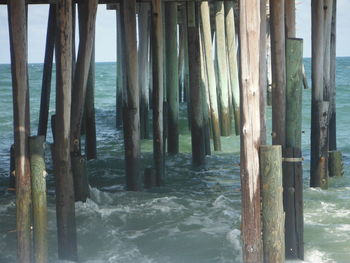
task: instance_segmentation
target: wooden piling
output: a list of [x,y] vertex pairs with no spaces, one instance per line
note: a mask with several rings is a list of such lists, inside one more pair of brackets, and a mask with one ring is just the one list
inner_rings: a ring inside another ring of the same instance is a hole
[[286,82],[285,59],[285,14],[284,10],[285,0],[270,0],[270,16],[271,38],[271,46],[272,80],[272,143],[278,145],[285,146],[285,96]]
[[139,104],[138,67],[136,28],[136,0],[123,0],[121,3],[121,17],[122,47],[125,58],[124,65],[126,72],[126,78],[124,90],[125,97],[123,103],[123,122],[126,171],[126,184],[127,190],[138,191],[141,185],[139,173],[140,161],[140,128],[139,123],[140,119]]
[[227,71],[227,58],[226,43],[225,24],[224,5],[223,1],[219,1],[214,3],[215,11],[215,27],[216,33],[215,37],[216,43],[216,54],[218,69],[218,90],[219,108],[220,114],[221,136],[228,136],[232,133],[230,112],[229,105],[229,93]]
[[303,77],[302,73],[303,63],[303,39],[289,39],[286,40],[286,78],[287,82],[286,89],[286,148],[283,152],[284,159],[283,166],[283,186],[284,190],[283,195],[284,208],[286,216],[285,225],[285,249],[286,258],[291,259],[296,259],[298,258],[303,260],[304,256],[303,227],[303,189],[301,143],[302,123],[302,81]]
[[121,18],[120,9],[116,8],[116,38],[117,54],[117,58],[116,77],[117,75],[116,84],[116,127],[121,130],[122,124],[122,120],[123,92],[123,88],[125,84],[124,64],[123,59],[122,43],[121,24]]
[[261,144],[267,144],[267,137],[266,116],[265,118],[266,112],[266,107],[267,89],[268,85],[267,74],[268,74],[267,69],[267,29],[268,25],[267,20],[268,22],[267,13],[267,0],[260,0],[260,14],[261,18],[260,29],[260,44],[262,48],[260,50],[260,63],[259,70],[260,74],[259,78],[260,92],[260,136]]
[[241,94],[240,98],[241,104],[241,160],[240,164],[242,199],[242,231],[241,229],[242,240],[243,262],[262,262],[263,258],[261,232],[261,209],[259,155],[260,139],[260,129],[261,117],[259,112],[260,106],[259,68],[260,60],[260,29],[261,17],[259,0],[240,0],[240,65],[245,65],[241,67],[240,78]]
[[323,91],[324,83],[323,79],[324,61],[324,5],[323,1],[311,0],[312,22],[312,85],[311,128],[311,156],[310,179],[310,187],[316,187],[327,188],[328,183],[327,182],[328,174],[327,176],[328,162],[328,114],[329,102],[324,102]]
[[15,169],[15,153],[14,144],[12,144],[10,148],[10,162],[9,179],[9,190],[15,190],[16,186]]
[[344,172],[343,162],[342,157],[342,152],[340,151],[330,151],[329,154],[329,176],[334,177],[336,177],[343,176]]
[[264,263],[283,263],[285,259],[284,224],[283,200],[282,173],[282,151],[281,146],[277,145],[272,146],[262,145],[260,148],[260,158],[262,202],[262,214],[263,236],[264,258]]
[[87,81],[86,94],[84,110],[85,122],[85,137],[86,135],[85,144],[85,152],[87,160],[96,159],[97,157],[96,134],[95,108],[94,104],[95,94],[95,45],[94,45],[91,56],[90,67]]
[[73,179],[71,171],[70,148],[71,99],[72,79],[72,5],[71,0],[58,0],[56,4],[57,14],[56,55],[56,102],[55,137],[54,169],[56,181],[56,202],[58,237],[58,255],[60,259],[77,261],[77,244],[75,219],[74,190]]
[[[323,11],[324,19],[324,53],[323,74],[323,99],[326,101],[330,101],[331,94],[331,89],[330,85],[331,77],[330,67],[331,65],[330,61],[331,57],[331,33],[333,4],[333,0],[324,0],[324,13]],[[332,106],[330,102],[330,111],[332,108]]]
[[201,28],[205,61],[206,70],[208,78],[208,91],[210,106],[210,114],[213,142],[215,151],[221,151],[220,124],[219,119],[218,104],[216,86],[215,70],[214,63],[212,57],[212,47],[211,28],[210,21],[209,6],[208,2],[200,2],[201,20]]
[[45,176],[46,178],[45,163],[44,159],[45,141],[45,136],[37,136],[35,137],[30,137],[29,140],[30,162],[31,166],[31,173],[32,195],[33,202],[34,242],[34,258],[36,263],[44,263],[48,262],[48,254],[47,231],[48,218],[47,217],[46,183]]
[[151,168],[146,168],[144,172],[144,187],[145,189],[149,189],[155,187],[157,184],[156,174],[155,169]]
[[228,59],[229,79],[233,97],[232,101],[233,107],[233,111],[235,126],[235,131],[236,135],[239,135],[240,125],[240,105],[239,84],[238,69],[237,60],[236,41],[235,24],[234,9],[234,5],[233,1],[225,1],[225,11],[226,33],[226,38]]
[[29,95],[27,77],[27,40],[25,0],[13,0],[8,3],[8,13],[10,38],[11,60],[12,81],[14,118],[15,171],[16,181],[16,216],[17,250],[17,262],[22,263],[32,263],[31,242],[31,233],[30,229],[31,223],[31,176],[30,171],[28,137],[30,132],[29,123],[29,100],[28,102]]
[[333,2],[331,32],[330,55],[330,93],[331,113],[329,127],[329,150],[333,151],[337,150],[336,121],[336,27],[337,5],[337,0],[334,0]]
[[82,155],[72,154],[71,157],[72,170],[74,183],[74,189],[75,201],[79,201],[86,202],[87,198],[91,197],[90,196],[90,195],[87,166],[86,162],[86,158]]
[[200,83],[201,79],[200,48],[200,41],[198,17],[198,3],[187,3],[187,9],[188,43],[189,65],[190,88],[191,126],[192,157],[193,165],[199,167],[205,165],[205,140],[203,116],[202,110],[203,108],[201,95],[201,87]]
[[167,91],[168,115],[168,135],[167,139],[168,152],[171,154],[177,154],[179,150],[179,104],[178,81],[178,68],[177,45],[177,18],[178,14],[177,9],[177,2],[173,2],[164,4],[165,10],[165,28],[166,36],[165,40],[166,50],[166,75]]
[[163,31],[162,27],[163,25],[162,21],[163,17],[162,6],[161,0],[152,0],[152,34],[151,47],[152,61],[153,71],[152,69],[153,77],[153,92],[152,96],[153,110],[153,152],[154,164],[156,175],[156,183],[158,186],[161,184],[164,173],[164,149],[163,126],[163,48],[164,50],[163,41]]
[[140,101],[140,133],[141,139],[145,139],[149,138],[148,116],[149,106],[149,77],[150,69],[149,52],[150,32],[151,28],[150,15],[150,7],[149,3],[139,3],[138,25],[139,41],[138,62],[139,68],[138,72],[139,72]]
[[40,106],[40,111],[38,129],[38,136],[45,136],[46,138],[47,130],[48,119],[50,99],[51,89],[52,70],[54,51],[55,42],[56,22],[56,8],[54,4],[50,5],[49,13],[47,29],[46,43],[44,65],[42,83],[41,99]]

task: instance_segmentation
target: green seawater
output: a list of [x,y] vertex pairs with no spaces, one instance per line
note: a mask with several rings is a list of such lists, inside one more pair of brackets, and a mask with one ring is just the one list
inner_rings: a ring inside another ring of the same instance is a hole
[[[198,171],[191,169],[191,143],[186,117],[186,106],[181,104],[180,154],[173,156],[167,156],[165,185],[160,188],[141,192],[125,192],[123,141],[122,133],[115,128],[116,111],[115,106],[115,79],[116,65],[112,63],[96,63],[96,96],[95,100],[97,127],[98,159],[88,163],[91,192],[91,198],[85,203],[76,203],[76,211],[79,257],[81,262],[119,262],[123,263],[146,262],[162,263],[193,262],[241,262],[240,223],[239,137],[233,136],[222,138],[223,152],[208,156],[206,169]],[[304,90],[303,99],[303,128],[304,132],[302,136],[304,164],[305,261],[310,263],[327,262],[350,263],[350,120],[350,58],[337,58],[337,116],[338,148],[343,152],[346,175],[342,178],[331,178],[329,190],[309,189],[310,143],[310,112],[311,90]],[[16,262],[16,234],[10,230],[15,230],[15,198],[13,193],[7,193],[9,168],[9,151],[13,138],[11,74],[9,65],[0,65],[0,262]],[[46,157],[48,175],[49,239],[49,252],[50,262],[57,262],[57,245],[54,182],[50,152],[47,150]],[[31,116],[31,133],[36,135],[38,118],[42,73],[42,64],[29,64]],[[143,140],[142,145],[142,167],[152,166],[152,140]],[[50,115],[55,113],[55,95],[52,91]],[[310,59],[305,59],[306,73],[310,76]],[[267,108],[267,124],[271,127],[271,109]],[[46,140],[52,144],[51,129]]]

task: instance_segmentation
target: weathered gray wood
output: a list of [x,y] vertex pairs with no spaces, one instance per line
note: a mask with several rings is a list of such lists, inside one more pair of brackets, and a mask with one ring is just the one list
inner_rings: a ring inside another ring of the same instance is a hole
[[34,238],[34,258],[36,263],[44,263],[48,262],[48,254],[47,231],[48,218],[47,217],[47,209],[46,186],[46,182],[45,178],[46,176],[44,156],[45,144],[45,136],[37,136],[35,137],[30,137],[29,140],[30,162],[31,166],[31,176],[32,192],[33,206]]
[[214,4],[215,12],[215,29],[216,35],[215,34],[216,45],[216,56],[218,68],[218,82],[217,89],[218,96],[220,117],[221,133],[222,136],[228,136],[232,133],[230,112],[229,103],[229,90],[228,86],[227,65],[226,37],[225,30],[225,23],[224,2],[218,2]]
[[199,10],[196,3],[187,3],[187,10],[188,42],[189,66],[190,87],[191,127],[192,156],[193,165],[199,167],[205,165],[205,142],[204,125],[202,109],[203,109],[201,94],[201,74],[200,51],[200,40],[199,31],[198,14]]
[[22,0],[14,0],[9,3],[8,8],[8,13],[10,38],[11,60],[12,84],[13,99],[14,135],[15,161],[16,191],[16,219],[17,241],[17,262],[22,263],[31,263],[31,233],[30,229],[31,223],[31,179],[29,159],[28,138],[30,132],[29,121],[29,99],[29,94],[27,78],[27,41],[26,18],[25,2]]
[[272,74],[272,143],[284,147],[285,143],[285,92],[286,86],[285,55],[285,19],[284,4],[285,0],[270,0],[270,16],[271,38],[271,52]]
[[85,118],[85,137],[86,135],[85,144],[85,152],[87,160],[96,159],[97,157],[96,134],[95,108],[94,105],[95,91],[95,45],[92,51],[90,64],[89,75],[88,74],[86,93],[84,114]]
[[163,20],[162,11],[162,5],[160,0],[153,0],[152,3],[152,42],[151,40],[153,75],[153,92],[152,96],[153,110],[153,142],[154,164],[155,169],[156,173],[156,184],[159,186],[161,183],[164,173],[164,149],[163,126],[163,51],[164,47],[163,43],[163,39],[162,18]]
[[260,108],[260,91],[259,82],[260,48],[264,48],[260,45],[261,16],[259,0],[240,0],[240,61],[241,69],[240,78],[241,94],[240,98],[241,104],[241,155],[240,168],[242,196],[242,233],[243,262],[262,262],[263,258],[263,254],[261,234],[261,210],[259,154],[260,140],[260,129],[261,117],[259,112]]
[[38,128],[38,136],[42,135],[46,137],[48,120],[49,108],[50,101],[51,87],[52,70],[54,50],[55,43],[56,21],[56,10],[55,5],[50,5],[48,23],[47,28],[47,32],[46,43],[44,64],[42,84],[41,98],[40,107],[39,121]]
[[286,147],[294,147],[301,148],[301,144],[302,106],[302,77],[303,55],[303,39],[286,39],[286,78],[287,82],[286,89]]
[[70,133],[71,141],[71,152],[81,153],[80,135],[85,103],[86,91],[92,51],[94,45],[95,29],[95,24],[98,0],[93,0],[88,2],[79,4],[78,6],[79,18],[79,47],[77,60],[74,77],[72,93],[72,98],[75,100],[71,107],[71,135]]
[[337,149],[336,114],[336,27],[337,5],[337,0],[334,0],[333,4],[332,15],[331,35],[330,52],[330,101],[331,113],[329,127],[329,150],[333,151]]
[[72,72],[72,4],[70,0],[58,0],[56,4],[57,13],[56,54],[56,109],[54,150],[54,170],[56,181],[56,202],[58,237],[58,256],[60,259],[77,261],[77,246],[75,216],[73,176],[71,172],[70,153],[70,136],[71,108]]
[[87,166],[86,162],[86,158],[83,156],[78,154],[72,153],[71,157],[72,169],[74,184],[75,191],[74,192],[75,197],[75,201],[80,201],[85,202],[90,196],[90,195]]
[[[324,53],[323,74],[323,96],[324,100],[329,101],[330,101],[331,94],[330,96],[331,89],[330,85],[331,77],[330,69],[331,63],[330,65],[331,53],[331,34],[333,6],[333,0],[324,0],[324,47]],[[330,110],[332,110],[332,106],[330,103]]]
[[220,126],[219,119],[218,104],[216,86],[215,70],[214,63],[212,58],[212,54],[213,46],[212,48],[211,28],[210,21],[209,6],[207,2],[203,2],[200,4],[201,18],[201,29],[202,35],[205,60],[206,71],[208,76],[208,91],[210,106],[210,112],[212,132],[214,147],[214,151],[221,151]]
[[329,176],[333,177],[342,176],[344,175],[344,167],[343,163],[342,152],[340,151],[330,151],[329,154]]
[[123,98],[123,88],[125,85],[125,71],[123,59],[122,43],[121,24],[121,19],[120,10],[116,9],[116,35],[117,57],[117,61],[116,74],[117,78],[116,83],[116,126],[119,130],[122,126],[122,118]]
[[283,202],[282,171],[282,150],[280,145],[269,146],[263,144],[260,148],[260,159],[262,199],[262,214],[263,236],[264,258],[264,262],[269,263],[283,263],[285,259],[284,222]]
[[167,139],[168,152],[171,154],[177,154],[179,150],[179,104],[178,81],[178,68],[177,45],[177,18],[178,14],[177,9],[177,3],[165,3],[165,29],[166,35],[165,39],[166,53],[166,80],[167,94],[166,94],[168,106],[168,135]]
[[139,3],[138,23],[139,43],[138,59],[139,71],[140,101],[140,133],[141,139],[145,139],[149,138],[149,126],[148,122],[149,100],[149,83],[150,64],[149,57],[149,46],[151,25],[150,18],[150,3]]
[[296,37],[296,15],[295,0],[285,0],[285,26],[286,34],[287,38],[292,38]]
[[10,148],[10,162],[9,179],[9,189],[10,191],[15,190],[16,185],[15,172],[15,153],[14,144],[12,144]]
[[141,185],[139,173],[140,161],[140,128],[139,124],[140,120],[139,103],[138,67],[136,28],[136,0],[123,0],[121,3],[121,27],[122,37],[122,48],[125,60],[123,65],[126,70],[126,79],[124,89],[123,114],[124,145],[125,149],[126,175],[127,190],[138,191]]
[[260,74],[259,78],[260,92],[260,136],[261,144],[267,144],[267,132],[265,112],[266,110],[266,99],[267,95],[266,94],[268,85],[267,74],[267,23],[268,20],[267,15],[267,0],[260,0],[260,14],[261,18],[260,29],[260,44],[262,48],[260,50],[260,64],[259,68]]
[[234,5],[233,1],[229,2],[225,2],[225,11],[226,33],[226,39],[228,59],[229,79],[233,97],[232,99],[234,120],[235,124],[235,131],[236,135],[239,135],[240,125],[240,106],[239,83],[238,69],[237,58],[236,41],[235,24],[234,9]]
[[328,189],[328,139],[329,109],[329,102],[323,101],[317,101],[313,106],[312,111],[315,116],[313,121],[317,123],[312,123],[312,127],[319,127],[319,129],[312,131],[311,140],[311,164],[310,171],[311,169],[310,187],[320,187],[323,189]]
[[284,177],[283,178],[283,201],[285,213],[285,251],[287,259],[304,259],[304,239],[303,234],[304,230],[303,201],[303,178],[302,157],[300,147],[295,148],[286,148],[283,152],[284,157],[283,170]]

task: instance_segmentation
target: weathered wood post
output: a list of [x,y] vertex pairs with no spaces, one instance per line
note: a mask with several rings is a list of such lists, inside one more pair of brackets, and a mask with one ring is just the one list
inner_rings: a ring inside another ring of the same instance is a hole
[[58,0],[56,4],[57,13],[56,50],[56,107],[54,153],[54,169],[56,181],[56,203],[57,217],[58,239],[58,255],[60,259],[77,261],[77,246],[75,216],[74,193],[73,177],[71,171],[70,146],[71,101],[72,77],[72,2],[69,0]]
[[56,22],[56,9],[54,4],[50,5],[47,29],[46,45],[45,52],[44,66],[43,73],[42,86],[40,107],[40,111],[38,129],[38,134],[46,137],[48,120],[49,108],[50,101],[51,87],[52,70],[54,51],[55,42]]
[[94,104],[95,92],[95,45],[93,46],[91,57],[90,66],[87,83],[84,114],[85,118],[85,134],[86,138],[85,143],[85,152],[87,160],[96,159],[97,157],[96,134],[95,108]]
[[263,236],[264,258],[264,263],[283,263],[285,260],[285,249],[284,226],[284,222],[285,216],[283,210],[283,202],[282,171],[282,150],[280,145],[275,145],[271,146],[263,145],[260,148],[261,189],[262,201],[262,214]]
[[201,20],[201,28],[205,61],[206,70],[208,78],[208,90],[210,106],[210,114],[211,120],[212,134],[214,146],[214,151],[221,151],[220,127],[219,116],[217,95],[216,86],[215,70],[214,63],[212,57],[212,45],[211,30],[210,19],[209,6],[208,2],[200,2]]
[[123,88],[125,84],[124,64],[123,59],[122,43],[121,22],[121,13],[120,9],[116,8],[116,32],[117,60],[117,64],[116,71],[117,69],[116,76],[117,74],[116,87],[116,127],[120,129],[122,125],[123,119],[122,121],[122,116],[123,94]]
[[166,53],[166,77],[168,114],[168,135],[167,139],[168,152],[172,154],[177,154],[179,150],[179,122],[178,118],[179,112],[179,104],[178,81],[178,68],[177,45],[177,18],[178,14],[177,9],[177,3],[175,2],[164,3],[165,11],[165,29],[166,35],[165,39]]
[[218,69],[218,87],[219,107],[220,115],[221,135],[228,136],[232,133],[230,112],[229,103],[230,98],[229,95],[228,81],[227,70],[227,58],[226,43],[225,24],[224,5],[223,1],[219,1],[214,3],[215,11],[215,17],[216,33],[215,37],[216,43],[216,53]]
[[9,180],[9,191],[15,191],[16,186],[15,169],[15,153],[14,144],[12,144],[10,148],[10,163]]
[[124,64],[126,71],[126,79],[124,88],[123,115],[124,145],[125,149],[126,175],[127,190],[138,191],[141,185],[139,173],[140,163],[140,125],[139,98],[138,75],[138,67],[136,28],[136,0],[123,0],[121,3],[121,21],[122,43],[122,47],[125,59]]
[[233,1],[225,1],[225,11],[226,33],[226,38],[228,58],[229,76],[229,80],[231,84],[232,93],[233,97],[232,99],[233,103],[233,108],[235,127],[235,131],[236,135],[239,135],[240,126],[240,104],[239,85],[238,68],[237,61],[236,38],[235,27],[234,6]]
[[312,18],[312,100],[311,133],[311,156],[310,179],[310,187],[318,187],[327,188],[328,182],[328,176],[327,172],[328,166],[328,111],[329,102],[323,102],[323,91],[324,83],[323,79],[324,61],[324,5],[323,1],[312,0],[311,4]]
[[45,136],[37,136],[35,137],[30,137],[29,140],[30,162],[31,166],[31,177],[33,206],[34,236],[34,258],[36,263],[44,263],[48,262],[48,254],[47,231],[47,226],[48,222],[47,215],[46,183],[45,176],[46,178],[45,163],[44,159],[45,143]]
[[31,243],[31,233],[30,229],[31,223],[31,179],[29,159],[29,152],[28,137],[30,132],[29,121],[29,101],[28,99],[29,95],[27,79],[27,38],[26,21],[25,0],[13,0],[8,3],[8,7],[11,56],[11,63],[14,117],[14,137],[15,159],[16,195],[16,219],[17,241],[17,262],[22,263],[28,263],[32,262]]
[[150,63],[149,58],[150,28],[151,24],[150,19],[150,3],[139,3],[138,25],[139,41],[138,61],[139,71],[140,102],[140,133],[141,139],[149,138],[148,114],[149,108],[149,83]]
[[271,38],[272,85],[272,144],[281,145],[283,149],[285,145],[285,95],[286,83],[285,60],[285,14],[284,10],[285,4],[285,0],[270,0],[270,16]]
[[260,90],[260,136],[261,144],[266,144],[267,138],[267,134],[266,119],[265,114],[266,108],[267,86],[268,88],[267,71],[267,29],[268,25],[267,20],[268,22],[267,13],[267,0],[260,0],[260,13],[261,17],[260,30],[260,44],[262,48],[260,50],[260,64],[259,68],[260,74],[259,80]]
[[336,27],[337,5],[337,0],[334,0],[333,4],[332,15],[331,35],[330,52],[330,93],[331,113],[329,127],[329,151],[333,151],[337,150],[336,134]]
[[329,176],[333,176],[331,177],[338,176],[343,176],[344,174],[344,169],[342,157],[342,152],[340,151],[330,151],[329,154]]
[[260,44],[261,16],[259,0],[240,0],[240,64],[241,66],[240,75],[241,97],[240,95],[241,107],[241,160],[240,165],[242,196],[242,234],[243,262],[262,262],[263,256],[261,233],[261,208],[259,154],[260,140],[260,129],[261,117],[259,112],[260,108],[260,89],[259,85],[260,73],[259,69],[260,61]]
[[200,48],[198,12],[199,12],[197,3],[187,3],[188,48],[189,60],[190,95],[191,119],[191,131],[192,153],[193,166],[201,166],[205,164],[205,142],[204,125],[202,109],[201,86],[200,82],[201,80]]
[[163,177],[164,171],[164,150],[163,127],[163,53],[164,48],[163,43],[163,30],[162,28],[163,24],[162,20],[163,18],[162,5],[161,0],[152,0],[152,42],[151,40],[153,75],[153,92],[152,96],[153,110],[153,144],[154,164],[156,175],[156,185],[160,185]]
[[303,224],[303,189],[302,166],[301,144],[302,122],[302,81],[303,77],[302,73],[303,63],[303,39],[290,38],[286,40],[286,79],[287,83],[286,88],[286,147],[283,152],[284,156],[283,170],[284,208],[286,214],[285,229],[285,235],[286,257],[293,259],[304,259]]

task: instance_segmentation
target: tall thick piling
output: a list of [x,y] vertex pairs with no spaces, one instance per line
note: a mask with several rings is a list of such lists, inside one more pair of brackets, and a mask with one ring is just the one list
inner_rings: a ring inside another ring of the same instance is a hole
[[48,221],[47,212],[46,184],[46,176],[44,156],[45,146],[45,136],[37,136],[35,137],[30,137],[29,140],[30,160],[31,168],[31,176],[33,207],[33,213],[34,245],[34,258],[36,263],[44,263],[48,262],[48,253],[47,230]]
[[[323,90],[324,84],[323,74],[324,68],[324,5],[323,1],[311,0],[312,20],[312,64],[311,68],[312,72],[312,95],[311,118],[311,156],[310,179],[310,187],[326,187],[328,178],[327,172],[328,152],[328,138],[324,138],[324,137],[328,131],[328,103],[324,102],[324,94]],[[327,129],[322,132],[321,128]],[[325,112],[325,116],[321,115]]]
[[123,123],[126,171],[126,184],[127,190],[135,191],[140,189],[141,184],[139,171],[140,165],[140,127],[139,123],[140,119],[139,104],[138,66],[136,30],[136,0],[123,0],[121,3],[121,21],[122,43],[122,48],[125,60],[123,65],[126,70],[126,77],[124,89],[123,108]]
[[242,196],[242,242],[243,258],[244,262],[262,262],[263,258],[261,232],[261,212],[260,177],[259,158],[260,136],[260,129],[261,117],[259,112],[260,108],[260,90],[259,83],[260,73],[259,69],[260,61],[260,44],[261,16],[259,0],[240,0],[240,65],[244,65],[241,69],[240,77],[241,93],[240,99],[241,103],[241,130],[240,134],[241,138],[240,168]]
[[271,39],[272,84],[272,142],[273,144],[285,146],[285,95],[286,83],[285,60],[285,11],[284,0],[270,0],[270,17]]
[[240,125],[240,98],[238,69],[237,58],[236,41],[235,24],[234,9],[234,5],[233,1],[225,1],[225,12],[226,34],[227,51],[228,57],[229,79],[232,92],[233,116],[234,114],[235,131],[236,135],[239,135]]
[[150,17],[150,3],[139,3],[138,25],[139,41],[138,62],[139,68],[138,72],[139,72],[140,101],[140,133],[141,139],[147,139],[149,136],[149,125],[148,121],[149,107],[149,97],[150,62],[149,57],[150,35],[151,26]]
[[153,77],[152,76],[153,84],[153,92],[152,96],[153,110],[153,143],[154,165],[156,173],[156,184],[159,186],[162,180],[164,172],[164,154],[163,119],[163,48],[164,50],[163,41],[163,35],[162,22],[163,16],[161,0],[152,0],[152,35],[151,48],[153,71],[152,69]]
[[292,259],[304,259],[303,224],[303,189],[301,144],[302,124],[302,82],[303,76],[302,72],[303,64],[303,39],[286,39],[286,79],[287,83],[286,88],[286,147],[283,152],[284,157],[283,174],[284,174],[283,181],[283,196],[284,208],[286,216],[285,225],[285,235],[286,257]]
[[42,85],[39,120],[38,129],[38,135],[46,137],[47,131],[48,119],[50,99],[51,90],[52,68],[53,64],[54,48],[55,44],[56,22],[56,9],[54,4],[50,5],[49,13],[47,29],[46,43],[44,65],[43,72]]
[[117,55],[116,80],[116,127],[121,130],[123,120],[122,116],[123,116],[122,112],[123,104],[123,88],[125,84],[125,80],[123,56],[122,43],[121,22],[121,13],[120,9],[116,8],[116,37]]
[[282,150],[280,145],[275,145],[271,146],[263,145],[260,148],[261,189],[262,201],[262,219],[263,231],[264,263],[283,263],[285,259],[284,217],[285,217],[283,210],[283,202],[282,171]]
[[166,83],[167,91],[166,95],[168,108],[168,135],[167,140],[168,152],[172,154],[178,153],[179,149],[179,103],[178,80],[178,68],[177,45],[177,18],[178,14],[177,9],[177,2],[164,3],[165,11],[165,29],[166,35],[165,39],[166,53]]
[[211,126],[214,148],[215,151],[221,151],[221,137],[219,117],[216,83],[215,70],[214,63],[212,57],[212,45],[211,30],[210,19],[209,6],[208,2],[200,2],[201,22],[201,28],[203,43],[202,42],[205,59],[205,64],[208,81],[208,91],[210,107],[210,114]]
[[202,99],[201,84],[201,75],[200,52],[200,47],[199,22],[198,18],[199,12],[197,3],[187,3],[187,10],[188,42],[189,65],[190,91],[191,134],[192,150],[192,160],[194,166],[201,166],[205,164],[205,139],[204,128]]
[[56,181],[56,202],[58,237],[58,255],[60,259],[76,261],[78,257],[77,254],[77,243],[75,217],[74,192],[73,177],[71,171],[70,146],[71,103],[72,85],[72,2],[69,0],[59,0],[56,4],[57,13],[56,56],[56,109],[54,145],[54,170]]
[[267,0],[260,0],[260,14],[261,18],[260,29],[260,44],[262,48],[260,50],[260,63],[259,70],[260,74],[259,78],[260,92],[260,136],[261,144],[266,144],[267,140],[266,114],[266,105],[268,81],[267,77],[268,73],[267,64],[268,66],[267,53],[267,35],[268,29],[267,31],[268,26],[267,7]]
[[32,263],[31,242],[31,233],[30,229],[31,223],[31,177],[29,159],[29,154],[28,137],[30,132],[29,123],[29,95],[27,77],[27,38],[26,21],[25,0],[14,0],[9,2],[8,6],[11,58],[12,83],[14,112],[14,137],[15,159],[16,195],[16,219],[17,241],[17,262],[22,263]]
[[225,20],[224,5],[223,1],[219,1],[214,3],[215,10],[215,14],[216,50],[216,56],[218,68],[218,73],[217,71],[218,79],[218,83],[217,87],[218,89],[219,107],[220,115],[221,135],[225,136],[229,136],[232,132],[230,111],[229,104],[230,97],[229,91],[227,71],[227,54],[226,43]]

